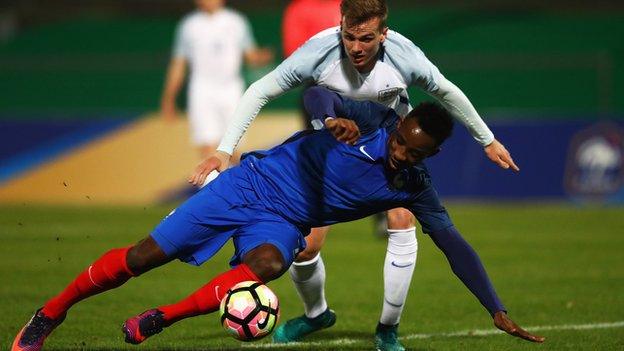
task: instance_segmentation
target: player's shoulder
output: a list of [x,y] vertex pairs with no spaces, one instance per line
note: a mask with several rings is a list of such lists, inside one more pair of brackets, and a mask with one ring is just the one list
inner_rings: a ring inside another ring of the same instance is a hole
[[423,51],[411,40],[404,36],[398,32],[392,30],[388,30],[384,44],[386,54],[391,56],[396,55],[404,56],[407,55],[424,55]]
[[320,32],[313,36],[304,43],[300,48],[303,52],[317,56],[325,56],[328,52],[337,50],[338,52],[341,44],[340,37],[340,31],[339,27],[331,27]]
[[203,15],[201,11],[199,10],[195,10],[191,12],[190,12],[183,16],[179,22],[180,25],[183,25],[201,19],[202,15]]
[[202,26],[201,25],[203,18],[203,14],[200,10],[196,10],[189,13],[182,17],[178,23],[178,30],[181,30],[183,32],[188,33],[188,31],[193,31],[198,25]]
[[340,26],[335,26],[323,30],[314,35],[309,39],[311,40],[331,40],[333,41],[340,38]]
[[[424,78],[426,82],[434,80],[436,75],[437,69],[433,64],[426,56],[422,50],[409,39],[397,32],[393,31],[389,31],[384,42],[384,63],[394,68],[406,81],[408,85],[414,84],[416,79]],[[430,83],[424,83],[426,86]]]

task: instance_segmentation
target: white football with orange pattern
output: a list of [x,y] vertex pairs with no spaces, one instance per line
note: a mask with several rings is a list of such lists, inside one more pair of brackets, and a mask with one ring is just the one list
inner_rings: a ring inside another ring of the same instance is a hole
[[253,281],[244,281],[236,285],[229,290],[223,298],[220,305],[220,314],[221,322],[226,331],[233,337],[242,341],[251,341],[260,339],[270,334],[278,323],[279,315],[279,303],[275,294],[265,285],[259,282]]

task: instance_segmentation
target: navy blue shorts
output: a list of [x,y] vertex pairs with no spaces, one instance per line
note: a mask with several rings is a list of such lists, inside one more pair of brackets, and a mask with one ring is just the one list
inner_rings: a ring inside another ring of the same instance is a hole
[[245,184],[240,184],[246,180],[237,172],[226,171],[181,205],[165,218],[161,222],[153,231],[151,235],[163,251],[170,257],[174,257],[194,265],[200,265],[212,257],[232,237],[236,252],[229,263],[233,266],[240,264],[246,253],[265,243],[271,244],[279,249],[287,267],[291,264],[298,253],[305,248],[305,239],[299,228],[277,215],[267,210],[257,199]]

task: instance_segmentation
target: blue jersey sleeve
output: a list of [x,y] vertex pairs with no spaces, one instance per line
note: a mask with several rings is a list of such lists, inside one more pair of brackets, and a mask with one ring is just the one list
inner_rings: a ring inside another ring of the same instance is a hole
[[312,116],[312,122],[315,127],[323,127],[325,118],[330,117],[346,118],[352,120],[358,125],[361,134],[365,135],[373,132],[381,128],[393,127],[399,119],[399,117],[394,110],[383,105],[368,101],[356,101],[329,90],[326,88],[317,86],[307,89],[304,95],[304,105],[307,112]]
[[445,255],[454,273],[477,298],[493,317],[497,311],[506,311],[493,286],[478,255],[455,228],[452,226],[445,229],[430,233],[431,238],[435,244]]

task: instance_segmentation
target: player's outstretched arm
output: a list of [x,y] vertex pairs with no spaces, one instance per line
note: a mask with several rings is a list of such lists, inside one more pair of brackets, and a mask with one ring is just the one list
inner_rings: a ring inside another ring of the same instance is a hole
[[281,87],[277,81],[277,72],[274,70],[249,86],[239,101],[235,110],[231,121],[228,125],[225,133],[217,150],[229,155],[233,154],[235,148],[238,144],[241,138],[264,105],[286,91]]
[[519,173],[519,168],[514,162],[510,154],[503,144],[501,144],[498,140],[494,139],[492,143],[488,145],[484,148],[486,154],[489,159],[504,169],[508,169],[510,168],[515,171]]
[[545,337],[531,334],[519,326],[512,320],[508,316],[504,311],[499,311],[495,313],[493,318],[494,324],[497,328],[509,334],[529,341],[534,342],[540,343],[545,341]]
[[445,255],[453,271],[456,275],[477,298],[492,316],[496,327],[514,336],[535,342],[543,342],[544,338],[540,336],[536,336],[529,333],[517,325],[507,316],[505,307],[500,300],[484,268],[478,255],[453,226],[445,229],[436,231],[429,234],[436,245]]

